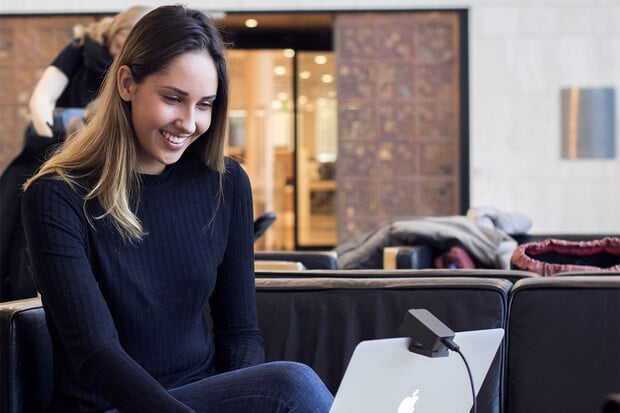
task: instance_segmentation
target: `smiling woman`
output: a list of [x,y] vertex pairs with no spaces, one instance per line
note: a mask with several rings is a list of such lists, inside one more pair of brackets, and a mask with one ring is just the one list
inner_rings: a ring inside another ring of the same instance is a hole
[[[82,129],[42,166],[41,171],[26,183],[23,198],[24,226],[35,279],[44,305],[54,349],[54,395],[49,412],[237,412],[241,411],[327,413],[333,398],[315,372],[303,364],[288,362],[264,363],[263,341],[257,323],[254,275],[252,194],[248,177],[239,164],[223,156],[228,96],[228,80],[223,41],[213,23],[201,12],[181,6],[161,6],[139,21],[110,69],[89,120]],[[204,317],[207,306],[212,320],[208,325]]]
[[118,91],[123,101],[132,103],[132,117],[133,125],[139,145],[139,151],[137,155],[137,168],[140,173],[149,174],[160,174],[166,166],[177,162],[187,147],[206,131],[211,124],[212,108],[217,93],[218,77],[214,62],[208,53],[190,52],[175,58],[166,70],[148,77],[138,84],[134,78],[131,69],[125,65],[120,67],[117,76]]

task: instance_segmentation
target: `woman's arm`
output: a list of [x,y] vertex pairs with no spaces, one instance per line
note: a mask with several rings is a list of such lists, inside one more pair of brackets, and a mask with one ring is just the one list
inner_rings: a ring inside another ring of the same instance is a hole
[[53,133],[49,125],[53,125],[53,111],[56,105],[56,102],[68,85],[69,79],[61,70],[51,64],[45,70],[36,85],[31,96],[29,103],[29,107],[33,126],[37,134],[41,136],[52,137]]
[[250,184],[247,175],[239,165],[231,162],[228,166],[227,175],[224,179],[226,185],[232,186],[233,190],[225,190],[223,207],[233,209],[230,218],[227,245],[223,260],[218,269],[218,276],[216,286],[210,301],[211,315],[213,319],[216,350],[216,361],[218,373],[258,364],[264,362],[264,352],[263,341],[258,326],[256,308],[254,265],[253,208]]
[[57,179],[43,177],[34,182],[22,196],[22,215],[27,243],[36,284],[42,297],[48,319],[61,342],[55,344],[60,345],[69,359],[75,375],[115,408],[125,412],[139,413],[165,412],[176,413],[193,413],[191,409],[174,398],[124,350],[119,341],[117,329],[93,271],[88,252],[89,224],[84,215],[82,198],[64,182]]

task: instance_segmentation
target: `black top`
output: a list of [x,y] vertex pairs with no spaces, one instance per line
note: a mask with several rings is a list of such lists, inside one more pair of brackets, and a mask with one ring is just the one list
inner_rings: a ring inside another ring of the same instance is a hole
[[83,44],[79,46],[74,42],[65,47],[51,64],[63,72],[69,78],[69,83],[59,98],[56,103],[56,107],[84,107],[97,96],[107,71],[112,61],[112,57],[107,48],[99,44],[86,35]]
[[[249,179],[239,164],[228,159],[221,203],[217,205],[219,182],[218,174],[206,167],[196,155],[186,153],[180,161],[169,167],[160,175],[144,175],[137,212],[147,234],[142,241],[131,244],[123,241],[109,218],[99,218],[103,212],[97,201],[82,202],[82,191],[50,175],[35,181],[22,198],[22,215],[36,282],[41,294],[54,350],[54,389],[53,412],[100,412],[113,407],[128,412],[192,412],[164,390],[220,372],[260,363],[264,360],[263,343],[257,326],[253,264],[253,214]],[[204,310],[209,302],[213,331],[205,325]]]

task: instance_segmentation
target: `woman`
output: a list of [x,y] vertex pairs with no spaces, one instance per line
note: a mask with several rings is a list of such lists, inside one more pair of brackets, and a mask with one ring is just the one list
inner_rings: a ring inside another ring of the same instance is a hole
[[85,28],[77,26],[76,31],[77,36],[72,43],[65,47],[62,51],[44,71],[37,83],[30,98],[29,105],[34,132],[40,136],[53,137],[53,111],[55,107],[76,107],[83,108],[96,97],[104,78],[113,58],[120,50],[130,30],[139,19],[151,9],[143,6],[134,6],[111,17],[107,17],[91,24]]
[[[88,123],[26,183],[22,204],[25,230],[35,278],[44,306],[54,350],[54,396],[50,412],[314,412],[328,412],[333,397],[311,369],[298,363],[284,362],[265,363],[262,339],[257,325],[253,263],[253,224],[251,191],[248,178],[238,163],[223,157],[228,98],[228,81],[223,42],[212,22],[201,12],[180,6],[161,6],[138,21],[111,68]],[[203,312],[208,304],[214,329],[207,329]]]

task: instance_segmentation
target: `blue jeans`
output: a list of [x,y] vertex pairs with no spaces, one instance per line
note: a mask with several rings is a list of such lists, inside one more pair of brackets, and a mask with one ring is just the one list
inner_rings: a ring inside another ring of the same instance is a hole
[[[322,381],[312,369],[301,363],[282,361],[275,361],[216,375],[170,390],[170,394],[199,413],[215,412],[220,413],[328,413],[334,398]],[[106,413],[119,413],[116,409]]]

